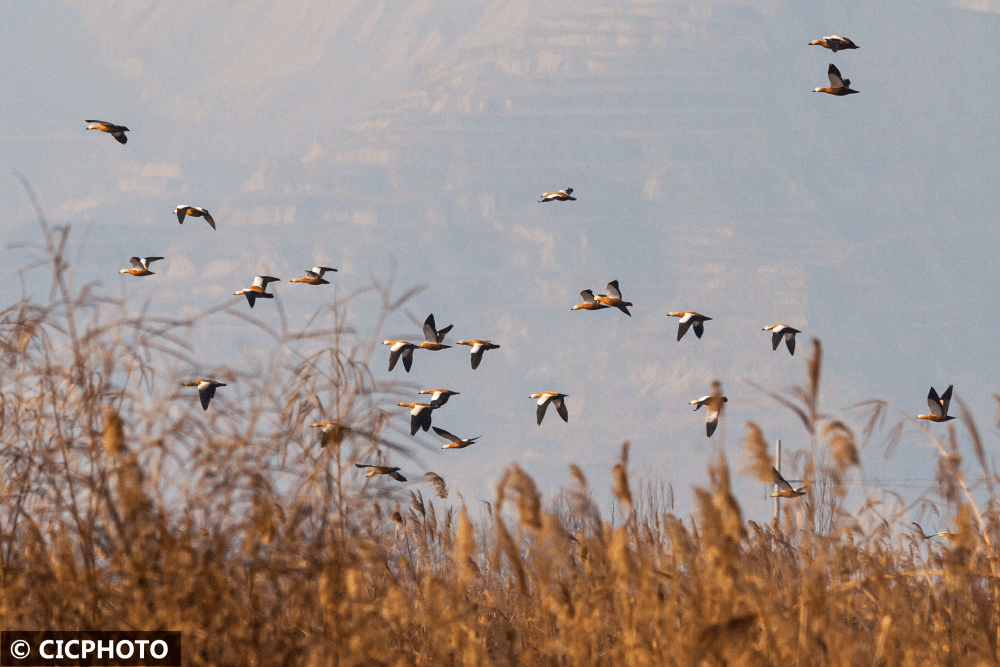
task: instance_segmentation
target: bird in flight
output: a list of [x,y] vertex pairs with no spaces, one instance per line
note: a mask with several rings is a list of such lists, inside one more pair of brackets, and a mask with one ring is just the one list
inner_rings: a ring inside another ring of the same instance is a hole
[[947,414],[952,396],[953,385],[949,385],[943,394],[939,397],[935,389],[931,386],[927,399],[930,410],[930,414],[919,414],[916,418],[937,422],[944,422],[956,418]]
[[566,189],[553,192],[547,192],[542,194],[538,203],[542,203],[552,201],[576,201],[576,198],[571,196],[574,188],[566,188]]
[[693,327],[695,335],[700,339],[704,331],[704,322],[713,319],[693,311],[680,311],[678,312],[671,312],[667,315],[680,318],[677,339],[679,342],[681,340],[689,328]]
[[324,274],[327,272],[337,272],[336,268],[314,266],[311,270],[306,270],[305,273],[306,273],[305,277],[294,278],[289,281],[293,282],[304,283],[314,285],[329,284],[329,281],[324,279]]
[[425,432],[429,430],[431,426],[432,413],[435,408],[426,403],[416,402],[409,403],[405,402],[400,402],[398,406],[411,408],[410,432],[411,436],[415,435],[422,428]]
[[689,404],[694,405],[695,412],[703,406],[707,407],[706,418],[706,429],[707,437],[711,437],[715,431],[717,427],[724,403],[728,402],[728,398],[721,393],[721,385],[717,382],[713,382],[712,389],[712,394],[690,401]]
[[372,468],[367,472],[366,477],[372,477],[376,475],[387,475],[400,482],[405,482],[408,480],[399,472],[402,468],[369,464],[355,463],[356,468]]
[[806,495],[805,486],[801,487],[797,489],[792,487],[790,483],[784,479],[776,468],[772,467],[772,472],[773,482],[777,489],[771,493],[771,497],[776,497],[791,498]]
[[430,406],[435,409],[440,407],[447,403],[450,396],[457,395],[461,393],[446,389],[442,389],[421,390],[419,393],[423,395],[430,395],[431,399]]
[[481,362],[485,351],[500,348],[499,344],[494,344],[488,340],[475,339],[468,341],[462,340],[458,341],[458,344],[470,346],[471,350],[471,366],[473,370],[477,369]]
[[570,310],[596,310],[608,308],[608,306],[603,303],[598,302],[592,290],[588,289],[579,292],[583,300],[580,304],[574,305]]
[[270,299],[274,297],[273,293],[268,293],[266,290],[268,283],[279,281],[281,279],[271,276],[256,276],[252,286],[248,288],[234,292],[234,295],[244,295],[249,303],[251,309],[254,307],[256,299]]
[[433,429],[436,434],[450,441],[448,443],[442,446],[442,449],[453,449],[464,448],[472,444],[483,436],[477,436],[472,438],[464,439],[460,438],[441,428],[434,426]]
[[163,257],[147,257],[143,258],[135,257],[130,257],[131,268],[124,269],[120,269],[120,274],[128,274],[136,276],[143,276],[152,275],[155,273],[149,270],[149,265],[151,262],[163,259]]
[[795,335],[801,331],[784,324],[768,325],[761,330],[772,331],[772,347],[775,351],[783,338],[791,355],[794,355],[795,347]]
[[822,40],[813,40],[808,45],[818,45],[836,52],[840,50],[857,49],[859,48],[852,40],[838,35],[825,36]]
[[813,92],[822,92],[837,96],[843,96],[861,92],[850,88],[850,79],[843,79],[837,67],[831,63],[828,69],[828,76],[830,83],[830,87],[816,87]]
[[541,424],[547,408],[550,403],[554,406],[557,412],[564,422],[568,422],[568,412],[564,400],[568,395],[560,393],[547,391],[530,395],[530,398],[537,399],[536,417],[538,426]]
[[203,410],[207,411],[210,403],[216,392],[216,387],[227,386],[226,384],[209,379],[202,379],[195,381],[185,381],[182,386],[195,386],[198,388],[200,400]]
[[86,129],[89,130],[97,130],[111,134],[120,144],[126,144],[128,139],[124,133],[130,131],[127,127],[99,120],[84,120],[89,124]]
[[631,317],[627,307],[633,305],[632,303],[623,301],[619,287],[618,280],[614,280],[607,284],[606,288],[608,295],[597,295],[593,297],[597,302],[609,307],[613,307],[618,309],[627,315]]
[[185,205],[179,205],[175,208],[174,212],[177,216],[179,223],[183,224],[185,216],[200,217],[204,217],[213,230],[217,228],[214,220],[210,213],[204,208]]

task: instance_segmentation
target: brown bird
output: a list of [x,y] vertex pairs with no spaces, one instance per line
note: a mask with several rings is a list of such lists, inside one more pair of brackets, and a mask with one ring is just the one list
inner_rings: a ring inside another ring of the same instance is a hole
[[464,448],[472,444],[483,436],[477,436],[472,438],[464,439],[460,438],[441,428],[434,426],[433,431],[450,442],[442,446],[442,449]]
[[819,45],[834,52],[841,50],[856,49],[860,48],[851,40],[837,35],[826,36],[821,40],[813,40],[808,45]]
[[458,344],[470,346],[471,350],[471,366],[473,370],[477,369],[481,362],[485,351],[500,348],[499,344],[494,344],[488,340],[475,339],[470,341],[460,340]]
[[595,310],[608,308],[608,306],[597,301],[595,296],[592,290],[587,289],[580,292],[583,302],[572,307],[572,310],[577,310],[581,309],[588,310]]
[[149,271],[149,265],[151,262],[163,259],[163,257],[149,257],[143,258],[135,257],[131,257],[130,260],[132,267],[127,269],[120,269],[120,274],[128,274],[136,276],[143,276],[154,275],[154,272]]
[[234,295],[244,295],[249,303],[251,309],[254,307],[256,299],[269,299],[274,298],[274,294],[266,292],[267,284],[281,280],[271,276],[256,276],[252,286],[248,288],[234,292]]
[[952,396],[953,385],[949,385],[948,389],[939,397],[935,389],[931,386],[927,399],[930,410],[930,414],[919,414],[916,418],[939,422],[945,422],[955,418],[947,414]]
[[217,228],[214,220],[210,213],[204,208],[185,205],[178,205],[174,211],[178,218],[179,223],[183,224],[185,216],[200,217],[204,217],[213,230]]
[[289,281],[293,282],[304,283],[314,285],[329,284],[329,281],[325,280],[323,276],[327,272],[337,272],[337,269],[334,268],[314,266],[311,270],[305,270],[306,277],[294,278]]
[[530,395],[529,397],[537,400],[536,416],[537,424],[541,424],[547,408],[550,403],[556,408],[557,412],[564,422],[568,422],[568,412],[564,400],[568,395],[560,393],[547,391]]
[[127,127],[99,120],[85,120],[85,122],[91,124],[85,129],[90,130],[98,130],[112,135],[117,141],[123,145],[127,143],[127,136],[123,133],[130,131]]
[[792,487],[790,483],[783,478],[776,468],[772,467],[773,484],[778,488],[771,493],[771,497],[776,497],[791,498],[806,495],[805,486],[796,489]]
[[416,402],[410,403],[404,402],[400,402],[398,406],[411,408],[410,433],[412,437],[421,429],[428,431],[431,426],[431,421],[432,413],[435,408],[426,403]]
[[772,347],[775,351],[783,338],[790,353],[794,356],[795,346],[795,335],[801,331],[784,324],[768,325],[761,330],[772,331]]
[[669,312],[667,316],[680,317],[677,338],[679,342],[691,326],[696,336],[700,339],[704,331],[704,322],[713,319],[693,311],[681,311],[677,312]]
[[409,373],[412,365],[412,355],[413,351],[417,346],[404,340],[393,340],[391,341],[383,341],[383,345],[390,345],[389,372],[393,370],[397,362],[402,358],[405,371]]
[[711,437],[717,428],[719,419],[723,408],[723,404],[728,402],[728,398],[721,393],[721,385],[718,381],[712,383],[712,394],[690,401],[689,404],[694,405],[695,412],[704,405],[707,409],[706,418],[706,429],[707,437]]
[[372,468],[367,472],[366,477],[372,477],[376,475],[387,475],[400,482],[405,482],[408,480],[399,472],[402,468],[369,464],[354,463],[357,468]]
[[596,295],[594,299],[605,306],[617,308],[627,315],[632,316],[626,307],[634,305],[630,302],[626,302],[622,300],[622,296],[619,287],[618,280],[614,280],[607,284],[606,288],[608,295]]
[[350,430],[337,422],[329,421],[324,422],[310,424],[311,428],[317,428],[321,429],[321,439],[320,444],[322,448],[331,443],[338,444],[342,443],[345,433]]
[[431,399],[430,406],[435,409],[440,407],[447,403],[450,396],[457,395],[461,393],[445,389],[434,389],[430,390],[421,390],[419,393],[423,395],[430,395]]
[[430,314],[425,321],[423,327],[423,332],[425,337],[425,341],[417,346],[421,349],[438,350],[450,348],[451,346],[442,344],[447,333],[452,329],[454,325],[449,325],[439,330],[436,328],[433,314]]
[[843,96],[861,92],[850,88],[850,79],[843,79],[837,67],[831,63],[828,69],[828,76],[831,86],[829,87],[816,87],[813,92],[822,92],[837,96]]
[[195,381],[185,381],[182,386],[197,386],[199,393],[200,401],[204,411],[207,411],[210,403],[216,392],[216,388],[222,386],[227,386],[226,384],[209,379],[202,379]]
[[576,198],[572,197],[573,188],[565,188],[567,189],[551,192],[543,193],[539,203],[547,202],[555,200],[560,201],[576,201]]

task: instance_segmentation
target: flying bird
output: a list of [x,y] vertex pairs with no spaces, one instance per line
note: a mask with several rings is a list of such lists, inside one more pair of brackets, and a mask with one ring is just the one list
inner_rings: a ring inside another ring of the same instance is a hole
[[195,386],[198,388],[200,400],[203,410],[207,411],[212,398],[215,396],[216,388],[222,386],[227,386],[226,384],[209,379],[202,379],[195,381],[185,381],[182,386]]
[[583,300],[582,303],[573,306],[571,310],[596,310],[608,308],[608,306],[603,303],[598,302],[592,290],[588,289],[579,292]]
[[400,402],[398,406],[411,408],[410,432],[411,436],[416,435],[417,431],[421,429],[428,431],[431,426],[431,418],[434,408],[426,403],[415,402],[411,403],[404,402]]
[[321,440],[320,444],[322,448],[331,443],[339,444],[343,441],[344,435],[349,429],[336,422],[330,421],[314,423],[310,425],[313,428],[317,428],[321,429]]
[[667,315],[680,318],[677,339],[679,342],[691,326],[696,336],[700,339],[704,332],[704,322],[713,319],[693,311],[681,311],[679,312],[671,312]]
[[329,281],[324,279],[324,274],[327,272],[337,272],[336,268],[314,266],[311,270],[306,270],[305,273],[306,273],[305,277],[294,278],[289,281],[293,282],[304,283],[312,285],[316,285],[329,284]]
[[447,333],[455,326],[451,324],[439,330],[436,328],[433,314],[430,314],[425,321],[423,327],[423,331],[425,338],[425,342],[421,343],[418,347],[425,349],[437,350],[450,348],[451,346],[442,344]]
[[430,406],[435,409],[439,408],[448,402],[448,399],[453,395],[458,395],[461,393],[445,389],[433,389],[431,390],[421,390],[419,393],[423,395],[430,395],[431,399]]
[[129,260],[132,266],[131,268],[125,269],[120,269],[120,274],[128,274],[136,276],[143,276],[152,275],[155,273],[149,270],[149,264],[152,262],[163,259],[163,257],[147,257],[143,258],[135,257],[131,257]]
[[89,130],[97,130],[111,134],[120,144],[126,144],[128,139],[124,133],[130,131],[127,127],[99,120],[84,120],[89,124],[86,129]]
[[442,449],[453,449],[464,448],[472,444],[483,436],[477,436],[472,438],[464,439],[460,438],[441,428],[434,426],[433,429],[435,433],[450,441],[450,442],[442,446]]
[[613,307],[618,309],[630,317],[632,316],[626,307],[634,305],[630,302],[626,302],[622,300],[622,296],[619,287],[618,280],[614,280],[607,284],[606,288],[608,295],[597,295],[593,298],[598,302],[608,307]]
[[376,475],[387,475],[400,482],[405,482],[408,480],[399,472],[402,468],[369,464],[354,463],[357,468],[372,468],[367,472],[366,477],[372,477]]
[[850,79],[843,79],[837,67],[831,63],[828,69],[828,76],[830,83],[830,87],[816,87],[813,92],[822,92],[837,96],[843,96],[861,92],[850,88]]
[[209,212],[205,208],[183,205],[179,205],[175,208],[174,212],[177,216],[179,223],[183,224],[185,216],[200,217],[204,217],[214,231],[216,228],[215,221]]
[[930,414],[919,414],[916,418],[939,422],[945,422],[955,418],[947,414],[952,396],[953,385],[949,385],[943,394],[939,397],[935,389],[931,387],[927,399],[930,410]]
[[244,295],[249,303],[251,309],[254,307],[256,299],[270,299],[275,296],[271,293],[266,292],[267,284],[281,280],[271,276],[256,276],[252,286],[248,288],[234,292],[234,295]]
[[791,355],[794,355],[795,347],[795,335],[801,331],[784,324],[768,325],[761,330],[772,331],[772,349],[776,350],[783,338]]
[[547,192],[542,194],[542,199],[537,203],[541,203],[555,200],[562,201],[576,201],[576,198],[571,196],[574,188],[566,188],[566,189],[553,192]]
[[838,35],[824,36],[821,40],[813,40],[808,45],[818,45],[836,52],[840,50],[857,49],[859,48],[852,40]]
[[413,351],[417,346],[404,340],[393,340],[391,341],[383,341],[383,345],[390,345],[389,372],[393,370],[400,358],[402,359],[405,371],[409,373],[412,365],[412,355]]
[[950,540],[955,539],[959,536],[957,533],[949,531],[942,531],[929,534],[925,534],[921,525],[915,522],[911,522],[917,529],[920,536],[924,539],[930,539],[936,537],[944,538]]
[[717,428],[719,419],[722,409],[724,403],[728,402],[728,398],[721,393],[721,386],[718,382],[714,382],[712,386],[713,391],[711,395],[707,395],[689,402],[690,404],[695,406],[694,410],[696,411],[703,406],[706,406],[706,429],[707,437],[711,437]]
[[475,339],[470,341],[460,340],[458,344],[470,346],[471,350],[471,366],[474,371],[479,367],[485,351],[500,348],[500,346],[488,340]]
[[792,498],[806,495],[805,486],[796,489],[792,487],[790,483],[784,479],[776,468],[772,467],[773,484],[777,486],[777,489],[771,493],[771,497],[775,497]]
[[537,399],[537,406],[536,411],[537,425],[541,424],[547,408],[550,403],[553,404],[557,412],[564,422],[568,422],[568,412],[564,400],[569,395],[555,392],[541,392],[529,396],[530,398]]

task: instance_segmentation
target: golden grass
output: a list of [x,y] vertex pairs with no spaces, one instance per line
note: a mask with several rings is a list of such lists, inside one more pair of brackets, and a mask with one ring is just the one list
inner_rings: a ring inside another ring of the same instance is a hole
[[[547,506],[528,473],[513,464],[505,473],[487,517],[477,522],[447,495],[446,481],[428,472],[436,500],[421,495],[374,496],[351,464],[389,450],[404,454],[381,412],[394,399],[367,371],[374,343],[355,338],[335,305],[334,345],[320,346],[312,334],[273,332],[280,362],[266,377],[239,376],[243,400],[228,400],[229,420],[188,418],[198,399],[177,389],[161,368],[190,362],[176,333],[193,322],[134,317],[88,288],[75,291],[63,272],[44,306],[26,297],[0,314],[0,616],[8,629],[165,629],[182,631],[186,665],[992,665],[1000,661],[1000,596],[996,546],[1000,525],[995,505],[977,506],[953,425],[942,443],[927,429],[922,436],[939,454],[938,484],[927,496],[940,517],[952,517],[950,540],[905,532],[909,519],[884,517],[877,497],[856,513],[843,509],[849,481],[862,474],[853,429],[819,410],[821,350],[816,342],[804,385],[776,398],[799,416],[811,440],[801,464],[810,495],[787,504],[782,527],[746,521],[731,488],[732,467],[721,452],[710,464],[708,487],[695,489],[697,510],[689,519],[672,514],[672,489],[636,482],[629,472],[627,443],[612,473],[615,507],[609,519],[594,505],[583,471],[571,466],[572,483]],[[770,482],[767,440],[759,426],[749,425],[746,470]],[[63,268],[68,229],[50,229],[41,217],[46,266]],[[973,444],[978,477],[996,481],[972,418],[964,418],[962,431]],[[339,423],[335,438],[303,440],[304,425],[325,419]],[[886,406],[870,405],[872,426],[885,418]],[[386,314],[401,303],[381,290]]]

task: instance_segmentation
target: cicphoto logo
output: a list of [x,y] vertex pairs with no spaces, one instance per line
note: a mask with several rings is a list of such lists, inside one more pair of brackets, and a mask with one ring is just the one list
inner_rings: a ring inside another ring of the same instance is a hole
[[28,667],[71,666],[82,665],[118,667],[165,666],[181,666],[181,632],[164,631],[139,632],[117,631],[1,631],[0,636],[0,664]]

